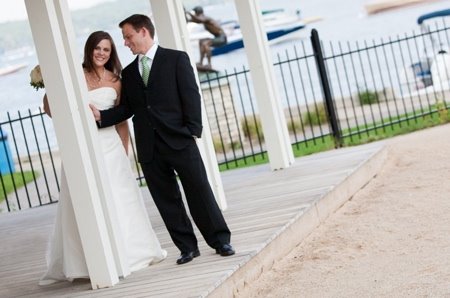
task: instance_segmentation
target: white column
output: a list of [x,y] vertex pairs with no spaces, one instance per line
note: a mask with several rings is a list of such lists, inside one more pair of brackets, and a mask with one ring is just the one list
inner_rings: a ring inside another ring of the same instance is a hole
[[241,30],[249,63],[254,88],[260,114],[264,137],[267,148],[271,169],[274,170],[285,168],[289,166],[294,162],[294,158],[280,96],[277,86],[267,40],[258,0],[253,0],[243,1],[235,0]]
[[[182,50],[188,53],[199,86],[199,90],[201,90],[195,63],[192,53],[192,49],[187,30],[186,21],[184,12],[181,0],[150,0],[154,21],[159,42],[162,46]],[[219,171],[218,164],[214,148],[212,137],[204,103],[202,98],[202,113],[203,131],[202,138],[197,142],[204,161],[209,180],[215,195],[218,205],[224,211],[227,207],[226,200],[222,182]]]
[[26,6],[39,61],[42,71],[54,123],[60,151],[66,175],[75,215],[87,264],[92,287],[94,289],[112,286],[118,282],[118,274],[127,274],[122,270],[119,249],[113,245],[118,239],[110,239],[111,234],[114,238],[114,233],[109,234],[111,216],[103,210],[109,210],[108,206],[102,206],[108,193],[107,181],[100,174],[103,168],[103,160],[100,151],[97,132],[92,114],[88,107],[87,96],[87,90],[76,44],[69,11],[67,1],[53,0],[25,0]]

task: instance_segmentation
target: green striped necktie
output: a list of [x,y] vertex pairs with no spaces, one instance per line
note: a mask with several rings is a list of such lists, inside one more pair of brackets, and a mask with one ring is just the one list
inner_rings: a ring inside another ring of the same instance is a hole
[[147,86],[150,70],[150,69],[149,65],[148,60],[150,60],[150,58],[146,56],[144,56],[141,58],[142,68],[142,75],[143,81],[145,85],[146,86]]

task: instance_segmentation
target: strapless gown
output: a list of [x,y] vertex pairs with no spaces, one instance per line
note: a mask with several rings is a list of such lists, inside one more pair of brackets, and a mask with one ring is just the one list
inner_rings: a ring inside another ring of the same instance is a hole
[[[138,186],[131,168],[130,163],[116,129],[112,127],[99,129],[99,136],[112,195],[112,199],[116,208],[122,238],[130,271],[132,272],[161,261],[167,256],[167,252],[162,249],[150,223],[141,192]],[[63,280],[72,280],[76,278],[89,278],[88,271],[74,214],[64,170],[61,170],[61,185],[54,229],[47,252],[47,262],[48,270],[39,282],[40,286]],[[89,101],[101,110],[111,108],[117,96],[115,89],[110,87],[103,87],[89,91]]]

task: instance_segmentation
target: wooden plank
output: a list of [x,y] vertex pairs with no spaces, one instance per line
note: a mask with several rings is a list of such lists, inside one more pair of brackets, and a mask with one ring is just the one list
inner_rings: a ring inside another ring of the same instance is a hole
[[204,242],[196,228],[201,256],[188,264],[180,266],[174,264],[180,252],[174,247],[146,187],[142,190],[152,225],[162,244],[169,254],[168,258],[162,262],[134,273],[112,288],[91,291],[89,281],[77,280],[72,283],[64,282],[44,287],[38,286],[38,280],[45,271],[45,252],[48,238],[53,228],[56,205],[51,205],[24,210],[7,214],[0,214],[0,237],[2,241],[0,248],[0,297],[152,297],[181,297],[205,297],[238,272],[251,260],[257,256],[273,241],[288,228],[293,221],[314,209],[315,204],[368,160],[383,146],[379,145],[365,146],[341,149],[297,159],[293,166],[285,170],[272,172],[265,165],[225,172],[222,175],[229,208],[223,213],[232,231],[232,243],[238,253],[232,257],[221,257]]

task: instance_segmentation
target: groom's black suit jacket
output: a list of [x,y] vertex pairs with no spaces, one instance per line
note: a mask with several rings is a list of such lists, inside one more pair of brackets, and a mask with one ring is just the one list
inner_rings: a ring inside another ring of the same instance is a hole
[[138,156],[149,190],[174,243],[182,253],[194,252],[198,247],[197,239],[183,202],[181,193],[174,174],[176,172],[182,184],[190,212],[196,224],[210,247],[217,248],[230,242],[230,232],[214,197],[201,156],[193,136],[200,137],[202,132],[201,113],[201,100],[194,73],[187,54],[179,51],[158,47],[153,61],[147,86],[143,82],[139,71],[137,58],[122,71],[122,89],[120,106],[101,112],[101,126],[108,126],[118,123],[132,116]]
[[122,92],[119,106],[101,112],[101,127],[107,127],[118,123],[132,116],[138,158],[139,162],[148,162],[152,160],[156,132],[173,149],[182,149],[192,142],[193,136],[200,137],[202,132],[201,101],[198,88],[188,56],[185,52],[158,47],[152,65],[147,86],[145,86],[139,71],[139,56],[122,70]]

